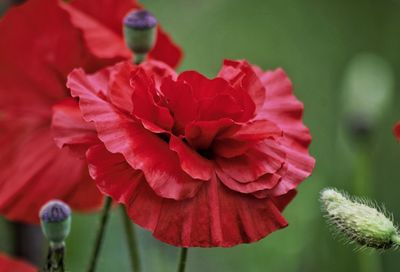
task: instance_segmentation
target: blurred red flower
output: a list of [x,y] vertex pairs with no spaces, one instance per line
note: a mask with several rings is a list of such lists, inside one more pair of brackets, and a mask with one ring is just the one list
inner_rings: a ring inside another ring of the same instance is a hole
[[396,138],[400,141],[400,121],[396,123],[393,129],[393,132]]
[[[90,72],[132,56],[124,45],[122,35],[122,17],[131,10],[139,7],[134,1],[124,0],[73,0],[71,4],[54,0],[30,0],[25,4],[11,9],[0,22],[0,143],[2,147],[0,153],[0,213],[9,219],[38,224],[38,212],[41,206],[50,199],[56,198],[65,201],[74,209],[81,211],[93,210],[101,205],[102,196],[90,180],[85,162],[74,156],[67,150],[59,151],[52,138],[50,128],[51,124],[52,106],[70,95],[65,85],[67,75],[76,67],[83,67]],[[176,66],[181,58],[181,51],[160,28],[158,40],[150,56]]]
[[33,266],[24,261],[15,259],[13,259],[5,255],[0,253],[0,271],[3,272],[37,272],[38,270]]
[[[125,61],[89,76],[81,69],[75,70],[70,74],[67,85],[73,96],[79,98],[79,108],[73,103],[66,101],[55,108],[54,123],[57,142],[80,152],[85,148],[89,148],[86,154],[91,175],[102,192],[125,205],[130,218],[139,225],[152,231],[154,236],[160,240],[173,245],[183,247],[197,246],[204,247],[222,246],[227,247],[256,241],[276,230],[288,225],[281,212],[295,195],[297,186],[312,173],[314,160],[307,151],[312,138],[302,122],[303,104],[293,95],[291,83],[282,69],[266,72],[243,61],[226,60],[216,79],[209,79],[192,70],[178,74],[161,62],[151,61],[135,66]],[[86,124],[80,117],[79,110],[83,114]]]

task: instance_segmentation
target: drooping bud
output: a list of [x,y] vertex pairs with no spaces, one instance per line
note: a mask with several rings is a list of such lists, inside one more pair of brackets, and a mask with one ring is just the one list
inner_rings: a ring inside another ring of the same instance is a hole
[[140,63],[144,58],[147,53],[154,47],[156,39],[156,31],[157,19],[149,12],[145,10],[137,10],[131,12],[124,18],[123,27],[125,39],[126,42],[131,51],[135,54],[135,62]]
[[386,249],[397,248],[399,244],[399,233],[397,228],[390,218],[378,209],[370,205],[366,204],[366,201],[351,199],[343,194],[334,189],[324,189],[321,193],[320,200],[322,204],[322,208],[326,215],[328,222],[341,234],[349,240],[349,242],[355,242],[362,246],[378,249]]
[[71,210],[69,206],[65,203],[59,200],[53,200],[46,203],[40,210],[39,215],[41,222],[42,231],[49,241],[51,246],[56,248],[63,246],[65,240],[69,234],[70,230],[71,220]]

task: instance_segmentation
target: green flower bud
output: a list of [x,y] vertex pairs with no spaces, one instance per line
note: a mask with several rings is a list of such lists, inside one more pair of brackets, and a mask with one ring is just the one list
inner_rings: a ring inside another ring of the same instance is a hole
[[384,214],[381,210],[372,206],[361,200],[356,199],[352,199],[334,189],[324,189],[321,193],[320,200],[322,204],[322,208],[326,215],[328,222],[341,234],[348,239],[350,243],[355,242],[362,246],[378,249],[384,249],[397,248],[399,240],[399,233],[397,228],[390,218]]
[[46,203],[40,210],[39,215],[41,222],[42,231],[49,241],[51,246],[55,248],[59,247],[63,247],[64,241],[67,237],[69,235],[71,222],[71,210],[69,206],[65,203],[59,200],[53,200]]
[[130,13],[124,18],[123,27],[124,34],[125,40],[127,44],[130,49],[136,56],[135,62],[139,63],[143,60],[145,55],[154,47],[156,39],[156,30],[157,20],[152,14],[145,10],[138,10]]

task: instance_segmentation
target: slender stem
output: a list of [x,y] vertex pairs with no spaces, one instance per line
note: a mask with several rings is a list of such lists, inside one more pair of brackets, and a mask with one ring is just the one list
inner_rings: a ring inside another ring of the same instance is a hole
[[58,269],[54,271],[65,272],[64,263],[64,246],[62,247],[53,249],[54,256],[55,262],[57,268]]
[[185,272],[186,264],[188,249],[189,248],[181,248],[179,262],[178,268],[178,272]]
[[[370,145],[363,143],[358,146],[358,150],[356,152],[356,163],[354,181],[354,190],[357,195],[364,196],[362,195],[371,197],[373,190],[373,163],[371,153]],[[375,252],[370,253],[364,252],[359,252],[357,255],[359,266],[359,270],[365,272],[383,272],[382,261],[380,255]]]
[[143,62],[146,56],[146,54],[144,54],[136,53],[133,58],[133,62],[137,65],[138,65],[142,62]]
[[101,247],[103,240],[105,229],[106,226],[108,221],[110,209],[111,208],[112,200],[110,197],[106,197],[106,200],[102,211],[100,223],[96,236],[96,238],[88,270],[86,271],[90,272],[94,272],[96,267],[97,261]]
[[50,270],[52,266],[52,260],[53,252],[51,247],[49,247],[48,250],[47,258],[46,263],[44,268],[44,272],[46,272],[50,271]]
[[45,272],[65,272],[64,260],[65,246],[63,242],[61,245],[57,246],[50,244],[48,252],[46,264],[43,270]]
[[136,236],[136,232],[134,228],[134,226],[131,222],[123,206],[121,204],[120,208],[123,219],[124,227],[127,238],[127,242],[129,250],[131,266],[133,272],[140,272],[141,270],[141,266],[139,253],[137,240]]

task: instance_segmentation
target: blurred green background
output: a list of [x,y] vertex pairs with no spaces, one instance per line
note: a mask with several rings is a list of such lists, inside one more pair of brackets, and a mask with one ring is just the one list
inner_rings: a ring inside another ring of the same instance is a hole
[[[185,57],[180,70],[195,69],[211,77],[216,74],[224,58],[245,59],[266,69],[283,67],[293,81],[296,96],[305,103],[305,121],[313,136],[311,151],[317,161],[314,174],[299,187],[299,194],[284,213],[289,223],[288,227],[269,236],[257,243],[225,249],[189,249],[187,272],[212,271],[246,272],[345,271],[379,272],[384,271],[399,271],[400,252],[390,252],[382,254],[354,250],[353,246],[347,246],[332,237],[321,215],[318,201],[319,191],[326,186],[338,187],[355,194],[362,194],[383,203],[400,222],[400,145],[396,143],[391,131],[395,122],[400,118],[400,1],[388,0],[375,1],[261,0],[244,1],[238,0],[146,0],[141,2],[156,15],[164,27],[184,49]],[[98,215],[74,215],[72,232],[68,240],[67,264],[68,270],[80,272],[85,270],[97,225]],[[112,215],[101,257],[98,271],[130,271],[127,250],[120,214],[116,208]],[[153,238],[147,231],[139,230],[142,261],[145,272],[164,272],[175,271],[179,249],[162,244]],[[374,127],[369,139],[349,137],[348,116],[367,117],[367,123]],[[9,226],[3,222],[0,226],[0,250],[10,250]],[[386,94],[386,101],[380,102],[382,94]]]

